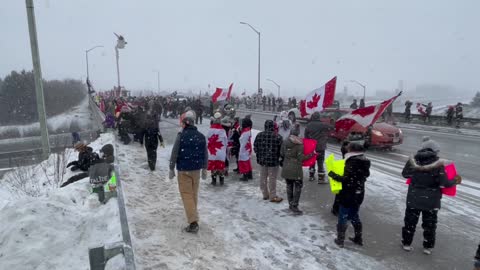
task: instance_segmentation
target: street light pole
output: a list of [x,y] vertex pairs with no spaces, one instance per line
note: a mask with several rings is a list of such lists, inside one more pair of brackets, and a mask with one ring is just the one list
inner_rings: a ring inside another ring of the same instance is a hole
[[278,98],[280,98],[280,85],[278,84],[274,81],[270,79],[267,79],[267,81],[269,81],[273,83],[277,86],[278,90]]
[[157,84],[158,92],[160,92],[160,71],[156,70],[154,70],[152,71],[157,73]]
[[33,0],[26,0],[26,5],[28,22],[30,41],[34,73],[35,87],[36,93],[37,109],[39,117],[40,128],[41,134],[42,150],[43,158],[48,159],[50,152],[50,148],[46,115],[44,95],[42,77],[37,35]]
[[123,49],[127,43],[122,35],[117,35],[119,34],[114,33],[117,37],[117,45],[115,46],[116,58],[117,76],[117,83],[118,91],[120,92],[121,90],[119,64],[119,49]]
[[243,24],[249,26],[258,36],[258,83],[257,87],[258,87],[257,91],[259,91],[256,93],[260,93],[260,89],[261,89],[260,85],[261,69],[261,33],[254,28],[253,26],[248,23],[244,22],[240,22],[240,24]]
[[86,65],[87,77],[87,81],[89,78],[89,62],[88,53],[93,50],[97,48],[103,47],[102,45],[99,45],[95,46],[85,51],[86,57]]
[[365,103],[366,99],[365,101],[366,92],[366,85],[365,85],[361,83],[356,80],[350,80],[350,82],[353,82],[359,85],[363,88],[363,99]]

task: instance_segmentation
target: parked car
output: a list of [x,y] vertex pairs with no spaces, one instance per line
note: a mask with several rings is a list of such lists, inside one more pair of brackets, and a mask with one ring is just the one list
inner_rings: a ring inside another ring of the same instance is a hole
[[[349,136],[356,136],[360,135],[363,136],[365,142],[365,146],[372,148],[383,148],[387,149],[403,143],[403,134],[400,128],[384,122],[376,122],[369,131],[368,127],[364,127],[357,123],[353,125],[350,130],[336,130],[331,133],[330,137],[340,141],[346,140]],[[351,109],[327,108],[325,111],[321,112],[321,121],[324,122],[333,124],[337,120],[344,115],[351,112]]]

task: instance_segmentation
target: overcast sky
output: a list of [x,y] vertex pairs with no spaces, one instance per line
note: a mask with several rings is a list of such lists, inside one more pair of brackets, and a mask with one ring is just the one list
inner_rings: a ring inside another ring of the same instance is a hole
[[[122,85],[129,89],[156,89],[157,83],[155,69],[161,72],[161,90],[176,88],[189,89],[207,89],[208,85],[227,87],[231,81],[235,83],[234,91],[255,92],[257,87],[257,35],[248,27],[238,22],[245,21],[253,25],[262,34],[261,85],[267,92],[277,90],[266,78],[273,79],[280,84],[284,93],[301,95],[323,84],[334,76],[338,76],[337,92],[347,85],[351,91],[360,91],[359,87],[346,81],[353,79],[366,83],[368,91],[396,88],[400,79],[404,79],[406,88],[410,89],[421,83],[449,84],[463,91],[479,90],[480,81],[480,15],[480,1],[476,0],[405,0],[399,1],[371,0],[331,1],[251,0],[231,1],[209,0],[173,1],[143,0],[35,0],[37,25],[43,74],[45,78],[86,78],[85,50],[96,45],[106,46],[89,53],[91,79],[97,88],[110,88],[116,84],[115,53],[116,38],[112,32],[123,34],[128,43],[125,49],[120,51],[120,65]],[[0,76],[4,78],[11,70],[32,69],[25,1],[15,0],[1,0],[0,17]]]

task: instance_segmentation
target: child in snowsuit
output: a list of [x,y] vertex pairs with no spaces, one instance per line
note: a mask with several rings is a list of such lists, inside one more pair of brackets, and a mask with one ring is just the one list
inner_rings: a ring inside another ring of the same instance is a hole
[[337,229],[337,237],[334,242],[339,246],[343,248],[344,244],[345,234],[348,226],[347,222],[350,220],[354,228],[355,236],[349,239],[356,244],[362,246],[363,244],[362,233],[362,224],[359,215],[359,210],[364,198],[365,188],[364,184],[370,174],[370,161],[364,155],[364,146],[352,142],[347,146],[348,152],[345,156],[345,164],[344,175],[340,176],[332,171],[329,174],[330,177],[337,181],[342,183],[342,190],[338,193],[339,205],[340,205],[339,209]]

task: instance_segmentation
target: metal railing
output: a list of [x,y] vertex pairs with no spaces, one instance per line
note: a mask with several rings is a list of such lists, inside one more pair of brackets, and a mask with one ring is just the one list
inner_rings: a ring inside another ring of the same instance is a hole
[[[108,260],[120,254],[123,254],[125,261],[126,270],[134,270],[136,269],[128,221],[125,202],[125,195],[120,174],[120,169],[117,163],[115,166],[115,173],[117,184],[116,191],[122,235],[122,241],[113,243],[107,243],[102,246],[89,249],[90,270],[104,270]],[[100,110],[94,101],[92,97],[90,97],[90,108],[97,123],[103,131],[103,123],[105,120],[105,115]],[[115,149],[115,160],[117,160],[117,149]]]

